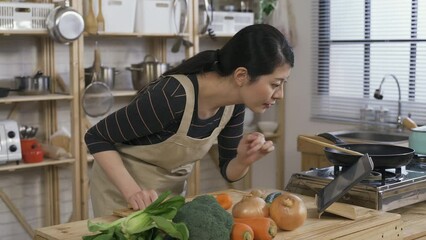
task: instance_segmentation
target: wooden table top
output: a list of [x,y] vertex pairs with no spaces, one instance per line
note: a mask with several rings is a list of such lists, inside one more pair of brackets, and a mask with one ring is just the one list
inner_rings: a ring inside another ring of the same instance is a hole
[[[303,226],[292,231],[279,231],[275,239],[352,239],[418,239],[426,235],[426,231],[423,230],[426,223],[426,203],[420,203],[389,212],[384,212],[355,206],[364,209],[364,214],[356,219],[352,220],[326,213],[324,213],[319,220],[314,199],[308,196],[299,195],[304,201],[308,210],[308,217]],[[87,228],[87,220],[82,220],[53,226],[40,228],[35,231],[36,235],[34,239],[63,240],[80,239],[85,235],[91,234]],[[236,204],[246,192],[231,189],[222,191],[230,194]],[[101,221],[110,222],[120,217],[116,215],[112,215],[94,219],[91,221]],[[126,211],[115,211],[119,215],[127,215]],[[208,194],[216,194],[217,192]]]

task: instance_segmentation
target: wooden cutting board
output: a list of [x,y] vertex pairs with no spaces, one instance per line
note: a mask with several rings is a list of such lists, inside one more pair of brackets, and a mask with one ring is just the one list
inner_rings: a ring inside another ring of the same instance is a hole
[[[277,235],[274,239],[346,239],[398,239],[401,234],[401,216],[398,214],[377,211],[372,209],[340,203],[335,203],[329,207],[328,211],[341,215],[348,215],[355,218],[353,220],[333,214],[327,212],[322,214],[320,219],[318,214],[314,198],[309,196],[297,195],[302,198],[308,210],[308,216],[303,226],[293,231],[279,231]],[[234,204],[242,199],[242,196],[248,192],[230,189],[223,191],[208,193],[213,195],[224,192],[228,193],[232,198]],[[130,209],[120,209],[114,211],[114,215],[121,217],[127,216],[134,211]],[[267,193],[271,192],[276,190],[268,190]],[[187,198],[188,202],[193,198]]]

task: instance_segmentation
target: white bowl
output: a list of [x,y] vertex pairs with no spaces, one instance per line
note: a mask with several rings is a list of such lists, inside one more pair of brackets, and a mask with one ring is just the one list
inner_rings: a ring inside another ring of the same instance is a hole
[[258,121],[258,126],[261,132],[266,135],[272,135],[276,131],[278,127],[278,123],[273,121],[260,121],[259,123]]

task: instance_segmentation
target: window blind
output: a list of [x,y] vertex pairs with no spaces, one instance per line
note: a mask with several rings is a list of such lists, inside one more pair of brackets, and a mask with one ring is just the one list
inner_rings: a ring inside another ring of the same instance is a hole
[[[317,0],[312,2],[312,31],[313,41],[312,50],[314,57],[313,70],[312,118],[346,121],[360,121],[360,109],[368,107],[372,109],[388,109],[388,121],[396,123],[399,95],[397,82],[390,74],[397,78],[400,87],[402,118],[411,114],[411,118],[419,124],[426,124],[426,0]],[[380,85],[383,93],[383,100],[374,99],[374,92]]]

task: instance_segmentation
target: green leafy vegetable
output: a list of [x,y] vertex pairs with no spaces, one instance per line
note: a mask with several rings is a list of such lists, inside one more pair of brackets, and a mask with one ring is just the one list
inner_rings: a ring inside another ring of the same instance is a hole
[[174,196],[168,199],[165,199],[172,193],[169,191],[162,194],[146,208],[135,212],[124,218],[119,219],[110,223],[105,223],[88,221],[88,228],[90,232],[100,232],[95,235],[84,236],[82,240],[120,240],[124,239],[135,240],[155,240],[164,239],[165,236],[170,236],[176,239],[183,240],[188,240],[189,236],[188,228],[182,223],[174,223],[172,220],[175,216],[177,212],[185,203],[184,197],[180,196]]

